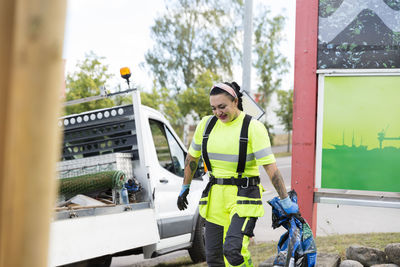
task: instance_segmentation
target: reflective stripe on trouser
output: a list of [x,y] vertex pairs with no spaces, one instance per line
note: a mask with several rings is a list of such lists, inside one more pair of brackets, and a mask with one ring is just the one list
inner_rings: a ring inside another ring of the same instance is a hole
[[262,205],[262,193],[264,190],[261,184],[247,187],[244,188],[240,186],[224,185],[214,184],[208,183],[202,194],[199,204],[199,212],[202,217],[214,223],[224,226],[229,219],[226,214],[233,215],[232,210],[235,209],[235,212],[241,217],[262,217],[264,214],[264,209]]
[[[249,267],[253,267],[252,262],[248,248],[249,242],[249,237],[243,233],[249,218],[244,218],[240,217],[236,214],[234,214],[231,219],[230,224],[224,227],[224,226],[216,224],[206,221],[205,227],[206,227],[205,233],[206,257],[208,266],[213,267],[219,267],[230,266],[234,267],[238,266]],[[255,224],[255,220],[252,225],[251,234]]]
[[[261,190],[260,186],[250,186],[246,189],[237,186],[229,185],[223,185],[215,184],[211,186],[209,184],[204,191],[202,197],[199,207],[200,213],[206,220],[206,256],[209,266],[218,267],[222,266],[222,259],[225,259],[225,266],[253,266],[250,259],[250,254],[247,249],[249,241],[249,237],[241,233],[244,224],[252,225],[254,230],[255,218],[263,214],[263,207],[261,203],[258,203]],[[247,216],[242,216],[239,211],[243,214],[243,207],[248,207],[258,205],[256,212],[251,212]],[[252,229],[245,228],[243,232],[252,233]],[[230,241],[224,245],[225,234]],[[236,203],[239,199],[246,202],[240,203]],[[218,232],[223,234],[221,240],[221,234],[214,234]],[[238,254],[241,255],[241,263],[238,256]],[[210,225],[219,226],[210,228]],[[246,218],[253,218],[251,221]],[[229,229],[232,223],[232,230]],[[253,203],[252,201],[257,201],[257,203]],[[243,197],[246,195],[250,197]],[[245,201],[251,201],[248,203]]]

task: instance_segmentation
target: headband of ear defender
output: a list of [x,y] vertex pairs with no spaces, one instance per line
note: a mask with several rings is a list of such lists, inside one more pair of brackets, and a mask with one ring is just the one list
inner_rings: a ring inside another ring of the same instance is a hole
[[235,98],[239,98],[238,97],[234,89],[228,85],[223,83],[217,83],[219,84],[215,84],[212,88],[212,89],[216,88],[216,87],[221,89],[227,92]]

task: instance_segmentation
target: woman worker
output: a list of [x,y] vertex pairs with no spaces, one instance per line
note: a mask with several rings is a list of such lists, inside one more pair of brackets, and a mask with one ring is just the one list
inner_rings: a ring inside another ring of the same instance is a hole
[[210,93],[210,103],[214,116],[205,116],[197,126],[185,163],[184,179],[177,203],[179,210],[186,209],[190,183],[197,168],[198,160],[202,156],[210,177],[210,181],[203,192],[199,205],[200,215],[205,218],[205,235],[206,257],[208,265],[213,267],[228,266],[253,266],[248,249],[249,237],[254,236],[253,231],[257,218],[263,216],[264,210],[261,202],[263,189],[260,183],[258,166],[262,165],[266,171],[281,200],[281,204],[287,213],[298,213],[298,205],[290,200],[281,174],[276,165],[275,159],[272,153],[267,131],[263,124],[243,112],[240,88],[236,82],[230,83],[220,83],[213,86]]

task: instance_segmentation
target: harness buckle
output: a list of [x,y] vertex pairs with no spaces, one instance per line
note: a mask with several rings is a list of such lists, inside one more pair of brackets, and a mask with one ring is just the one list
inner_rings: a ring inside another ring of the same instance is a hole
[[238,141],[243,142],[248,142],[248,138],[244,137],[240,137],[240,140]]
[[248,177],[245,177],[241,179],[246,179],[246,185],[244,186],[245,185],[241,185],[242,188],[248,188],[249,186],[249,178]]

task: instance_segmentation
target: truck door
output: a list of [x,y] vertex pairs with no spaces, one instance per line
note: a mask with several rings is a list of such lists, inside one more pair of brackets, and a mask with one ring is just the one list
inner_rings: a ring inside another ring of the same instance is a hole
[[190,208],[184,212],[178,210],[177,205],[177,197],[183,181],[184,171],[184,162],[186,154],[172,133],[165,124],[155,120],[149,120],[150,126],[158,160],[157,173],[158,177],[155,177],[155,186],[154,203],[159,217],[160,237],[163,238],[185,234],[191,232],[192,222],[195,207],[195,203],[192,203],[192,209]]

